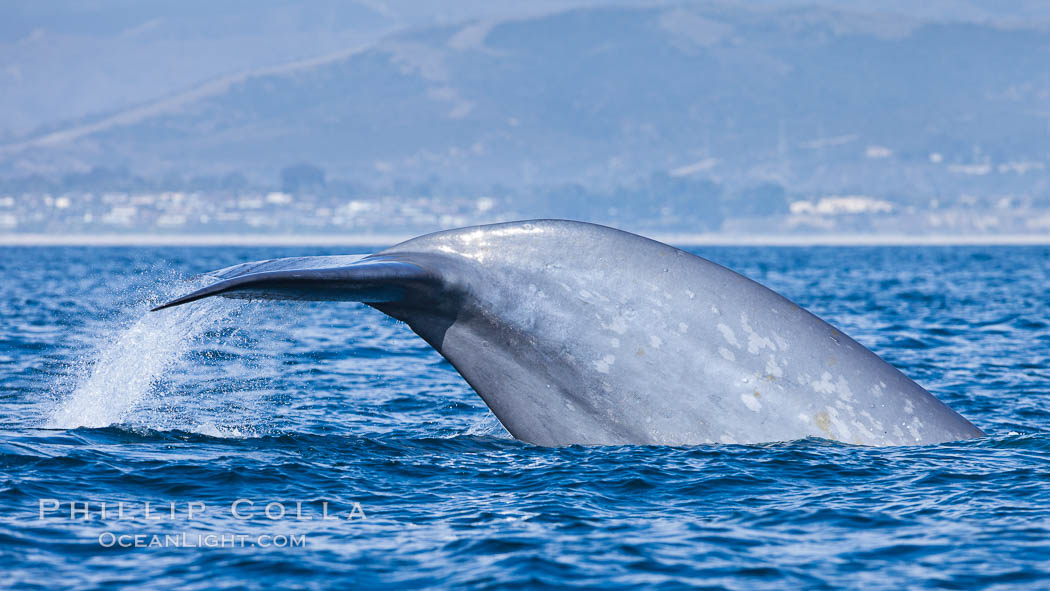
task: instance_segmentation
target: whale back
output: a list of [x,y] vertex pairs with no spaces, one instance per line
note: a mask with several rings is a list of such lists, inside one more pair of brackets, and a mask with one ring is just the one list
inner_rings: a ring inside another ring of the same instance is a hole
[[[403,321],[448,359],[516,438],[541,445],[750,443],[818,437],[865,445],[900,445],[934,443],[979,436],[982,432],[907,377],[843,333],[768,288],[706,259],[637,235],[597,225],[553,219],[482,226],[441,232],[410,240],[359,261],[268,262],[243,274],[228,270],[223,281],[255,283],[257,297],[307,296],[318,284],[342,278],[345,298],[331,288],[324,299],[357,299]],[[367,290],[348,280],[369,264]],[[259,289],[255,278],[271,273],[267,288]],[[328,273],[304,289],[301,282]]]

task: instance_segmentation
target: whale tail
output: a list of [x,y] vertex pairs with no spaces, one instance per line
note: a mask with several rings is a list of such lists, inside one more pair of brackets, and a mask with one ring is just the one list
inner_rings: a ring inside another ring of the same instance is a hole
[[404,323],[451,363],[515,437],[538,445],[593,444],[694,444],[720,441],[746,443],[818,437],[869,445],[910,445],[979,437],[982,432],[869,350],[777,293],[720,265],[644,237],[597,225],[555,220],[533,220],[450,230],[416,238],[369,256],[311,256],[246,263],[208,274],[214,284],[159,306],[158,310],[213,296],[295,300],[359,301]]
[[375,256],[363,257],[348,256],[344,257],[296,257],[235,266],[212,273],[220,281],[155,307],[150,311],[156,311],[218,295],[231,298],[326,301],[354,301],[372,304],[404,301],[410,293],[414,294],[440,283],[440,277],[419,264],[388,256]]

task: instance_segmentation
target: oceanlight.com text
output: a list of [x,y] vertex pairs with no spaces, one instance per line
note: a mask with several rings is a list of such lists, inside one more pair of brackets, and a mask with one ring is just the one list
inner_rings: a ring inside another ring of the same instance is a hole
[[228,533],[192,533],[188,532],[137,534],[105,531],[98,535],[98,545],[107,548],[117,547],[122,548],[301,548],[306,546],[307,542],[306,534],[259,534],[255,535]]

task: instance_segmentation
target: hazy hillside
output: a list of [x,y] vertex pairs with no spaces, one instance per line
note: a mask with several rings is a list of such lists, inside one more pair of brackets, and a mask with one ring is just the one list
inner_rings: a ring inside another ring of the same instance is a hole
[[221,1],[49,0],[45,2],[4,2],[0,9],[0,141],[29,133],[42,126],[51,127],[85,116],[112,113],[226,75],[342,51],[376,39],[396,29],[498,15],[532,14],[580,4],[582,0],[537,0],[518,6],[491,2],[407,0],[388,2],[365,0],[313,0],[307,3],[285,0]]
[[[1002,13],[990,2],[933,2],[909,12],[907,3],[890,2],[873,14],[859,2],[842,3],[843,10],[772,1],[746,6],[722,4],[580,7],[560,12],[543,3],[527,14],[487,10],[469,2],[440,17],[412,12],[413,3],[401,3],[401,13],[363,5],[296,31],[335,31],[323,50],[275,65],[254,54],[252,66],[125,108],[14,133],[0,148],[0,178],[17,189],[24,178],[57,178],[99,169],[123,170],[158,187],[164,179],[232,176],[244,185],[277,187],[282,169],[302,163],[322,170],[328,181],[383,188],[407,181],[417,187],[512,187],[519,195],[519,210],[544,210],[543,194],[553,187],[575,186],[577,195],[598,194],[615,208],[615,195],[675,199],[653,192],[671,182],[715,183],[726,200],[768,185],[794,198],[860,194],[890,201],[897,208],[943,203],[1050,205],[1050,30],[1045,26],[1050,9],[1036,3],[1019,3]],[[206,60],[208,29],[174,36]],[[380,28],[409,27],[373,42],[360,41]],[[299,10],[275,2],[270,13],[298,16]],[[284,17],[267,34],[281,36]],[[359,41],[338,45],[339,34]],[[719,226],[720,214],[705,223]]]
[[744,174],[757,163],[812,169],[829,160],[851,162],[892,152],[891,159],[925,162],[934,151],[950,162],[1025,160],[1046,157],[1050,122],[1050,33],[1034,30],[1005,30],[970,24],[923,24],[894,17],[877,18],[828,11],[768,10],[755,12],[725,8],[616,9],[579,10],[530,20],[442,27],[398,35],[350,57],[236,80],[227,87],[136,118],[101,125],[96,131],[38,148],[9,151],[5,158],[126,165],[145,174],[179,168],[235,170],[260,173],[304,159],[346,176],[387,172],[400,176],[526,181],[542,178],[601,179],[685,166],[711,157],[722,174]]

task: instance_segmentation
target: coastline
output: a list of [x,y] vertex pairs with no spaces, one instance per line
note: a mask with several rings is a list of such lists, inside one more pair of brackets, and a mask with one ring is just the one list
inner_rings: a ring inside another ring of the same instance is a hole
[[[281,246],[377,246],[392,245],[409,239],[420,234],[351,234],[343,235],[261,234],[87,234],[0,233],[0,246]],[[642,233],[642,235],[668,244],[687,247],[692,246],[995,246],[1050,245],[1050,234],[915,235],[895,234],[784,234],[778,235],[702,233]]]

